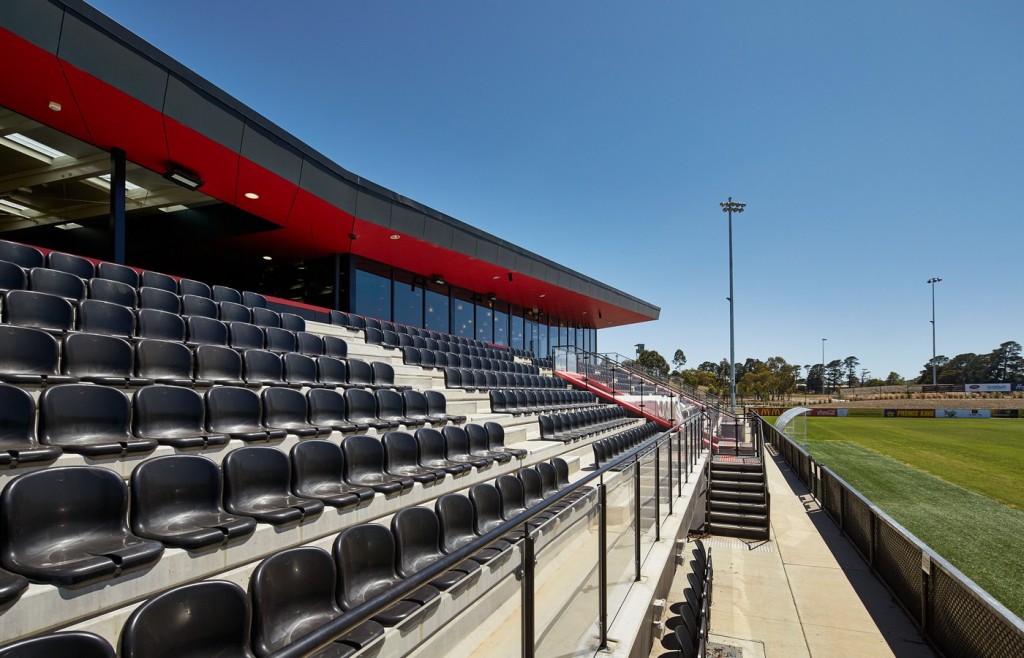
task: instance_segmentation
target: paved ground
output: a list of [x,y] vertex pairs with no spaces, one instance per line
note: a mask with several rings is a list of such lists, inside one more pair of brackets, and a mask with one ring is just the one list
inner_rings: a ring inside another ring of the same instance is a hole
[[[742,646],[744,658],[855,657],[894,656],[902,658],[935,656],[910,620],[831,519],[817,505],[785,463],[766,454],[771,498],[771,538],[770,542],[712,537],[703,540],[713,550],[714,582],[711,641]],[[685,568],[679,570],[668,603],[680,600],[686,584]],[[651,656],[661,656],[671,645],[655,646]]]

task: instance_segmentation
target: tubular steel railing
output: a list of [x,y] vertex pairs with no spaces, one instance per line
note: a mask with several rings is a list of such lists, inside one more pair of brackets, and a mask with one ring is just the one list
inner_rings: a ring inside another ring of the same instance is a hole
[[918,626],[923,636],[946,656],[990,656],[994,658],[1024,655],[1024,622],[832,471],[814,460],[809,453],[783,434],[761,416],[756,419],[771,444],[824,509],[835,521]]
[[[702,437],[707,429],[707,417],[703,414],[695,414],[600,467],[561,491],[463,547],[436,561],[427,567],[272,654],[272,658],[299,658],[327,646],[334,640],[510,533],[517,531],[524,536],[520,553],[521,564],[516,574],[522,587],[521,624],[521,656],[533,658],[539,633],[536,623],[536,542],[540,526],[534,519],[555,505],[591,485],[595,486],[594,505],[598,516],[597,571],[599,600],[595,612],[598,644],[602,649],[608,646],[609,629],[614,620],[609,611],[609,538],[614,543],[619,537],[609,537],[607,488],[612,485],[618,492],[624,481],[619,477],[606,484],[605,476],[617,475],[616,470],[633,469],[631,497],[637,502],[630,532],[633,536],[633,582],[641,582],[644,553],[660,538],[660,527],[672,510],[672,468],[676,467],[679,495],[684,479],[688,482],[691,468],[696,465],[703,450]],[[645,513],[642,507],[655,510],[653,519]],[[668,499],[667,507],[660,504],[663,495]],[[663,453],[667,453],[667,463],[662,465]],[[578,583],[579,589],[585,589],[586,583]]]

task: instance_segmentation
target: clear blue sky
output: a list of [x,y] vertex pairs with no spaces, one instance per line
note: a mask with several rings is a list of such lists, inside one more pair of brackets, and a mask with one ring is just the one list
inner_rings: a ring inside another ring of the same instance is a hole
[[175,3],[95,0],[91,4],[344,166],[369,179],[662,307],[661,321],[601,331],[600,349],[629,354],[639,341],[669,357],[684,348],[691,365],[728,356],[728,282],[726,221],[717,204],[731,195],[749,206],[735,221],[737,359],[778,355],[800,365],[820,362],[823,336],[828,360],[854,355],[875,375],[915,375],[931,355],[929,277],[937,276],[938,353],[988,352],[1007,339],[1024,342],[1024,290],[1019,262],[1024,244],[1024,211],[1016,197],[1024,181],[1024,5],[1015,1],[713,2],[522,1],[514,3],[179,0]]

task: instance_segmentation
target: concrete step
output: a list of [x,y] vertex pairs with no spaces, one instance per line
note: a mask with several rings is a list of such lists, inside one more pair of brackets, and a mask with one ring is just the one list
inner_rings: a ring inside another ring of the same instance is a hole
[[764,504],[765,501],[763,492],[725,491],[721,491],[709,490],[709,500],[716,502],[741,502],[755,504]]
[[727,461],[716,461],[712,463],[712,470],[731,471],[752,471],[763,472],[763,465],[759,463],[755,464]]
[[761,471],[750,471],[722,470],[713,465],[711,471],[711,480],[741,481],[749,481],[764,482],[764,473]]
[[712,479],[710,485],[711,491],[763,491],[764,483],[757,481],[753,482],[732,480]]
[[763,514],[749,514],[733,512],[716,511],[712,510],[710,515],[711,523],[721,523],[762,528],[767,527],[767,516]]
[[767,515],[767,506],[762,502],[733,501],[729,500],[710,500],[710,508],[712,513],[719,512],[730,512],[742,514]]
[[726,523],[712,523],[707,524],[707,531],[711,534],[715,535],[754,539],[769,539],[769,530],[764,527],[749,526]]

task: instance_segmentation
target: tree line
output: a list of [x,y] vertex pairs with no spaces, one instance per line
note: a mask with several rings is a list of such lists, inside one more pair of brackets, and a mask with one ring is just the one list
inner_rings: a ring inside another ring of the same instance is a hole
[[[934,358],[937,384],[993,383],[1024,383],[1024,361],[1021,344],[1015,341],[1006,341],[987,354],[964,353],[951,358],[941,355]],[[917,382],[923,384],[930,384],[932,380],[932,360],[924,364]]]

